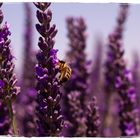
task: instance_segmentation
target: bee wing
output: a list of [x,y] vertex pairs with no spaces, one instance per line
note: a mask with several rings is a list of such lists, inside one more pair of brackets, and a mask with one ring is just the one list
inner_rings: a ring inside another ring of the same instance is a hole
[[70,59],[65,61],[68,66],[69,66],[73,64],[74,64],[74,60],[71,59],[70,61]]

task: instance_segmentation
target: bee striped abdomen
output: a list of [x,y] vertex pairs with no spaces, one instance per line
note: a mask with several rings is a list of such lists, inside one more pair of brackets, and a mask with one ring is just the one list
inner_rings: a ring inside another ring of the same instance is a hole
[[71,68],[68,66],[67,65],[64,61],[59,61],[59,66],[60,74],[59,79],[61,83],[68,81],[71,75]]

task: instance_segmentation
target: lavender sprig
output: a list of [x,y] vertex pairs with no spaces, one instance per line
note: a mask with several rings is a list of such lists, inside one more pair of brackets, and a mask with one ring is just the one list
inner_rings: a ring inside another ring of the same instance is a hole
[[[7,135],[10,128],[10,120],[8,115],[6,114],[8,114],[8,110],[7,106],[4,102],[2,96],[2,94],[0,94],[0,113],[1,111],[0,116],[0,135]],[[0,80],[0,91],[1,93],[5,91],[3,91],[4,84],[3,80]],[[0,11],[0,27],[1,25],[1,24],[3,20],[3,14],[1,8]],[[2,46],[3,42],[1,41],[0,42],[0,48]],[[2,4],[1,2],[0,5],[0,9],[2,5]],[[1,40],[2,40],[2,37],[0,37]],[[1,59],[2,61],[2,56]]]
[[[112,95],[115,91],[115,79],[116,73],[118,70],[118,66],[116,65],[116,61],[121,54],[122,56],[124,52],[121,47],[116,47],[119,42],[120,44],[123,36],[124,25],[126,21],[127,17],[128,9],[128,5],[121,5],[119,15],[118,13],[117,24],[115,30],[112,34],[109,35],[108,40],[108,47],[107,58],[105,66],[106,69],[105,74],[104,91],[105,89],[105,104],[106,106],[104,112],[103,123],[102,128],[103,132],[103,135],[107,135],[104,132],[104,130],[109,129],[109,127],[107,123],[107,120],[109,113],[110,102]],[[120,50],[120,54],[117,54],[116,52],[119,48]],[[122,65],[126,65],[125,64],[122,60]]]
[[[66,90],[71,91],[72,89],[72,91],[76,90],[81,92],[80,100],[81,104],[81,106],[84,110],[85,106],[85,101],[87,96],[87,92],[88,80],[89,74],[87,70],[87,63],[85,51],[86,47],[86,34],[85,36],[86,26],[83,18],[79,18],[74,20],[73,18],[69,18],[68,21],[68,28],[69,32],[68,36],[70,40],[70,44],[69,45],[71,49],[70,50],[68,53],[69,58],[69,60],[70,58],[72,63],[70,65],[73,71],[73,76],[72,74],[71,79],[68,83],[69,87],[66,87]],[[73,82],[74,81],[76,82]]]
[[123,57],[124,51],[122,47],[122,39],[123,35],[122,33],[124,29],[124,24],[126,20],[128,11],[129,4],[121,4],[120,9],[121,7],[120,11],[119,16],[117,20],[117,27],[116,27],[114,32],[109,36],[109,46],[108,61],[107,65],[109,70],[107,75],[111,75],[112,76],[107,78],[108,85],[110,82],[111,86],[110,84],[111,89],[106,90],[109,91],[109,94],[111,93],[110,91],[116,91],[120,97],[120,111],[119,109],[120,123],[121,135],[124,136],[136,136],[139,134],[138,133],[136,122],[138,121],[137,118],[136,100],[136,95],[135,90],[132,84],[131,72],[130,74],[130,72],[126,70],[126,64]]
[[[105,80],[105,90],[109,97],[111,95],[115,88],[115,77],[117,69],[115,69],[116,67],[115,63],[117,58],[121,55],[123,55],[124,51],[122,50],[120,50],[120,54],[116,54],[117,49],[122,49],[121,47],[119,48],[120,47],[115,47],[119,42],[120,44],[123,36],[124,25],[126,21],[128,12],[128,5],[122,5],[121,4],[120,9],[121,7],[119,15],[117,19],[117,25],[114,32],[113,33],[109,35],[109,41],[108,45],[109,49],[107,55],[108,53],[108,56],[106,64]],[[109,73],[111,74],[108,74]]]
[[[77,19],[69,18],[68,18],[67,22],[68,32],[68,36],[70,41],[69,46],[70,46],[70,50],[67,55],[67,60],[71,62],[70,66],[72,69],[73,70],[72,75],[69,81],[65,84],[64,89],[65,93],[63,96],[63,113],[65,117],[65,119],[72,125],[67,129],[66,134],[66,136],[85,136],[86,132],[86,127],[83,127],[83,130],[79,129],[81,127],[79,126],[84,126],[85,121],[78,121],[80,120],[84,120],[83,112],[82,108],[84,107],[85,89],[86,89],[85,80],[86,79],[82,80],[82,74],[85,74],[86,70],[84,66],[85,56],[84,50],[85,48],[85,36],[84,36],[86,28],[84,21],[82,18]],[[83,92],[82,94],[82,90],[83,88]],[[66,111],[69,110],[69,112]],[[73,100],[76,99],[75,101]],[[75,92],[75,96],[74,94]],[[76,115],[76,119],[75,117]]]
[[[88,126],[86,126],[86,114],[85,112],[88,98],[89,94],[88,82],[89,74],[87,70],[87,63],[85,51],[86,45],[86,35],[85,37],[86,26],[83,18],[78,18],[76,19],[72,18],[68,18],[67,23],[68,33],[68,37],[70,41],[69,46],[70,46],[70,50],[67,54],[67,60],[71,62],[70,65],[72,69],[72,75],[69,81],[65,84],[64,89],[64,90],[66,94],[63,95],[63,112],[66,120],[71,124],[68,128],[66,132],[66,136],[86,136],[86,131]],[[69,110],[69,112],[66,111]]]
[[35,74],[33,73],[35,64],[35,58],[30,56],[34,55],[33,49],[32,36],[33,38],[32,24],[33,26],[32,19],[32,11],[29,3],[25,3],[24,6],[25,11],[25,15],[26,19],[25,20],[25,25],[24,42],[25,42],[24,47],[24,54],[23,69],[23,73],[22,80],[23,80],[22,84],[23,90],[31,87],[35,87]]
[[[23,68],[21,85],[22,85],[20,97],[19,95],[17,102],[17,107],[16,105],[17,111],[18,123],[21,129],[20,131],[21,135],[28,136],[34,136],[36,135],[35,122],[35,109],[36,101],[35,103],[36,92],[35,87],[36,81],[34,72],[35,62],[36,62],[35,60],[32,43],[32,38],[33,34],[32,27],[32,13],[31,8],[29,3],[25,3],[24,6],[25,11],[25,15],[26,19],[25,18],[25,23],[24,44],[24,49],[23,64]],[[23,109],[21,112],[21,107],[23,107]]]
[[[19,88],[15,86],[17,80],[14,73],[14,68],[15,66],[12,61],[13,59],[13,55],[11,54],[10,41],[8,38],[11,34],[9,30],[9,26],[6,22],[3,26],[0,26],[0,90],[1,92],[0,97],[1,105],[0,109],[2,112],[0,113],[1,119],[0,125],[1,133],[2,135],[8,134],[8,132],[10,129],[10,125],[12,125],[12,127],[14,135],[17,135],[16,125],[14,113],[12,106],[14,101],[16,97],[19,92]],[[2,23],[3,19],[3,15],[1,9],[0,11],[0,24]],[[3,3],[0,3],[0,8],[2,4]]]
[[54,24],[51,27],[50,23],[52,18],[52,13],[48,8],[50,5],[50,3],[45,3],[37,2],[39,3],[34,3],[35,5],[38,9],[36,13],[37,18],[40,24],[36,24],[36,28],[37,30],[40,34],[38,45],[40,49],[40,50],[36,55],[38,63],[36,66],[36,73],[37,81],[38,81],[36,89],[37,89],[37,104],[38,104],[36,109],[38,120],[37,119],[39,137],[40,136],[59,136],[61,131],[63,127],[63,118],[61,114],[61,109],[60,104],[61,96],[60,87],[61,85],[57,77],[58,71],[59,71],[57,66],[58,64],[58,60],[56,55],[58,51],[53,48],[53,47],[55,43],[54,40],[55,34],[56,36],[57,31]]

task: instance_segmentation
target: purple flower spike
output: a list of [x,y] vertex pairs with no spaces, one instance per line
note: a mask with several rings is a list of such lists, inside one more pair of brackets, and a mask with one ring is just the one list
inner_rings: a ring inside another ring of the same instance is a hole
[[52,14],[50,10],[47,9],[50,5],[50,3],[37,2],[39,3],[34,3],[35,5],[38,9],[36,13],[39,24],[36,24],[36,28],[37,30],[40,34],[38,45],[40,49],[36,56],[38,61],[38,63],[36,66],[36,73],[37,81],[38,79],[36,90],[37,88],[37,102],[36,113],[38,118],[37,123],[38,128],[37,128],[39,137],[40,136],[59,136],[63,127],[63,118],[61,114],[61,109],[60,104],[61,96],[60,87],[61,85],[57,77],[57,75],[59,71],[57,65],[58,65],[57,50],[53,48],[55,41],[54,43],[54,38],[57,32],[56,27],[55,25],[50,25],[51,20],[52,18]]
[[[86,47],[86,41],[85,34],[86,26],[83,18],[68,18],[67,21],[68,34],[70,50],[67,54],[66,60],[67,59],[71,62],[70,64],[70,68],[71,66],[73,72],[72,73],[70,80],[65,84],[64,89],[65,93],[63,97],[63,112],[65,119],[72,125],[63,131],[66,131],[64,132],[65,136],[85,136],[86,134],[86,127],[85,121],[78,121],[81,120],[85,120],[85,118],[83,114],[82,109],[85,108],[85,104],[86,90],[87,82],[85,77],[88,77],[86,66],[86,56],[84,51]],[[74,99],[75,97],[77,101],[73,101]],[[83,127],[84,128],[80,129],[82,125]],[[69,110],[69,112],[66,111]],[[75,113],[76,117],[74,115]]]
[[[36,103],[35,101],[36,93],[35,86],[36,82],[34,69],[36,61],[35,53],[33,49],[33,43],[32,45],[33,40],[32,39],[33,34],[32,27],[33,29],[32,16],[32,10],[30,6],[30,3],[24,3],[23,6],[24,6],[25,14],[25,23],[24,36],[23,43],[24,41],[23,54],[23,64],[21,84],[21,93],[18,98],[16,107],[17,111],[18,125],[20,129],[20,134],[23,136],[36,136],[35,117],[35,107]],[[31,94],[32,92],[32,96],[30,96]],[[23,108],[22,110],[21,112],[21,108]]]
[[[3,135],[8,135],[10,130],[11,125],[12,127],[12,133],[13,135],[17,135],[16,125],[14,113],[15,112],[12,107],[13,107],[13,103],[16,97],[19,92],[19,88],[17,87],[16,86],[17,80],[14,73],[14,68],[15,66],[13,62],[12,61],[14,57],[13,56],[11,53],[10,43],[10,39],[7,38],[11,35],[11,34],[9,30],[9,26],[6,21],[6,23],[2,26],[1,24],[0,29],[0,134]],[[0,24],[2,23],[3,19],[3,15],[1,9],[0,10]],[[3,3],[0,3],[0,8],[2,4]]]
[[[126,4],[122,4],[121,7],[120,14],[119,12],[119,17],[117,19],[118,23],[117,21],[117,26],[112,34],[109,35],[109,41],[108,46],[110,49],[108,51],[108,58],[106,64],[106,70],[105,75],[106,81],[109,81],[105,83],[105,90],[107,94],[110,94],[107,96],[111,96],[110,95],[114,89],[114,85],[115,85],[114,83],[115,79],[114,81],[115,75],[114,77],[115,73],[115,66],[117,66],[118,61],[115,60],[119,58],[123,55],[124,51],[121,46],[122,46],[122,41],[124,26],[125,22],[127,18],[128,8],[129,6]],[[121,67],[122,69],[125,65],[124,61],[123,60],[119,60],[121,61]],[[117,55],[116,52],[119,48],[120,52],[119,51]],[[109,73],[111,74],[108,74]]]
[[[65,93],[63,97],[63,113],[65,118],[68,123],[67,127],[63,132],[65,136],[70,136],[74,137],[75,136],[80,137],[89,136],[87,130],[91,128],[87,125],[89,120],[87,121],[88,116],[85,112],[87,111],[87,103],[89,100],[89,82],[88,84],[89,77],[89,73],[87,69],[89,69],[87,67],[89,63],[87,60],[85,51],[86,47],[86,37],[85,33],[86,31],[86,27],[85,22],[83,18],[68,18],[67,21],[68,34],[70,50],[67,54],[67,58],[69,62],[70,59],[70,66],[72,69],[72,74],[69,81],[65,84],[64,89]],[[98,125],[97,128],[93,127],[92,131],[98,129]]]
[[[108,86],[107,84],[105,88],[106,90],[106,94],[110,94],[108,95],[108,99],[113,92],[117,92],[120,97],[119,120],[120,118],[119,126],[121,133],[122,136],[137,136],[138,134],[138,128],[137,124],[139,124],[138,116],[138,111],[136,107],[136,96],[135,89],[133,86],[133,81],[132,77],[131,72],[127,70],[126,65],[126,64],[123,57],[124,53],[124,51],[122,45],[123,34],[124,26],[125,22],[127,18],[129,5],[127,4],[121,4],[120,7],[120,11],[119,15],[117,19],[117,25],[114,31],[109,37],[109,43],[108,48],[109,53],[108,60],[106,64],[107,69],[106,74],[106,81],[108,81]],[[110,57],[110,54],[112,54],[112,57]]]

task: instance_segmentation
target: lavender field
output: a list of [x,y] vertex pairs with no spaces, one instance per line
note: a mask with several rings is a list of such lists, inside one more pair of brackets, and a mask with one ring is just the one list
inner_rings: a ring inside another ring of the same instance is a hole
[[[125,40],[127,31],[130,27],[127,25],[128,19],[132,17],[130,13],[132,6],[131,4],[117,4],[117,11],[116,16],[113,16],[114,26],[104,39],[102,35],[102,31],[98,32],[96,37],[92,38],[92,48],[94,49],[89,51],[92,56],[90,58],[87,49],[89,44],[87,40],[90,38],[88,31],[88,22],[85,17],[76,14],[72,16],[68,15],[64,19],[65,26],[59,24],[58,29],[54,18],[61,21],[61,18],[55,16],[63,13],[56,13],[54,3],[33,2],[35,3],[19,3],[23,6],[24,15],[18,17],[14,20],[15,25],[8,23],[14,12],[7,16],[6,7],[8,5],[12,7],[13,4],[4,3],[0,3],[0,135],[11,136],[40,137],[136,137],[140,136],[140,61],[138,49],[131,50],[129,55],[126,53],[128,49]],[[24,32],[17,37],[11,37],[16,31],[12,30],[12,25],[19,28],[21,17],[24,22],[20,27]],[[61,28],[66,28],[65,38],[59,39],[57,37],[62,32]],[[16,41],[20,42],[21,35],[23,46],[15,47]],[[97,17],[96,20],[105,20],[105,17]],[[101,26],[101,29],[108,28],[109,24]],[[139,38],[135,34],[131,34],[131,38]],[[22,47],[22,53],[17,51]],[[100,4],[105,7],[109,4]],[[63,46],[58,47],[57,42]],[[60,10],[64,7],[60,5]],[[18,14],[18,9],[14,15]],[[35,19],[33,18],[35,14]]]

